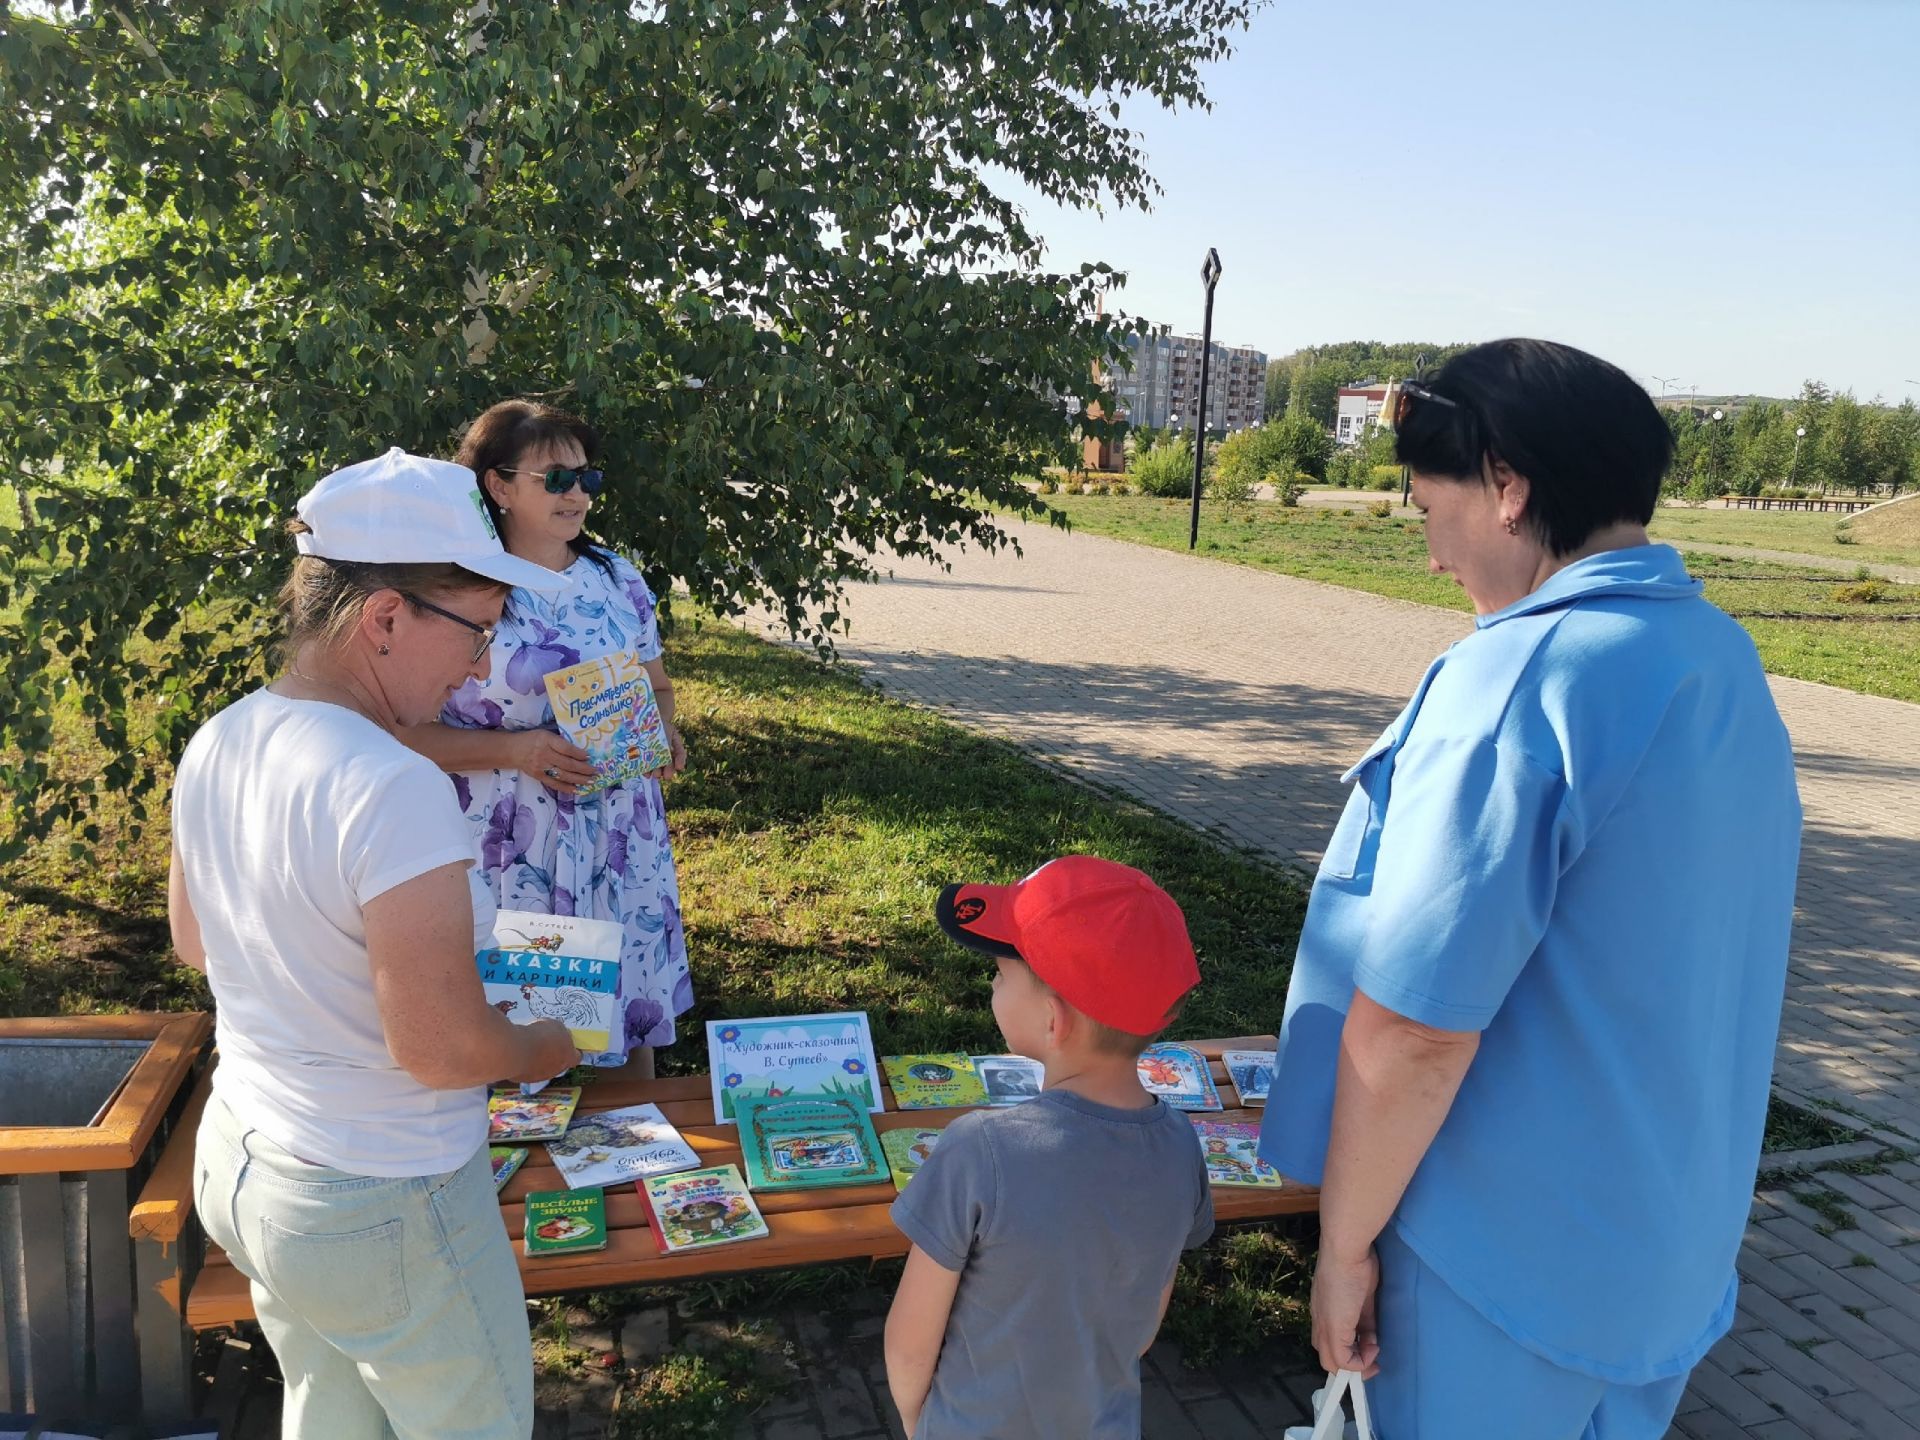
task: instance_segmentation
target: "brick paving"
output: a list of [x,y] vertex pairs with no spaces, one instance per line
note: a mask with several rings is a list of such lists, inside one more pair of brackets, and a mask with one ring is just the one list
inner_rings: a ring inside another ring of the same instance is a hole
[[[854,627],[839,651],[889,694],[931,706],[1082,777],[1123,791],[1233,844],[1310,870],[1345,798],[1337,776],[1397,712],[1430,659],[1469,629],[1467,616],[1231,565],[1032,525],[1014,526],[1023,554],[959,553],[947,572],[912,561],[842,605]],[[1836,1107],[1886,1145],[1920,1152],[1920,707],[1776,677],[1772,687],[1794,740],[1807,824],[1776,1080],[1786,1097]],[[1670,1440],[1920,1440],[1920,1166],[1910,1157],[1864,1175],[1830,1169],[1757,1194],[1740,1268],[1746,1280],[1736,1329],[1697,1370]],[[1233,1377],[1210,1377],[1209,1409],[1157,1372],[1147,1438],[1246,1433],[1215,1414],[1262,1418]]]

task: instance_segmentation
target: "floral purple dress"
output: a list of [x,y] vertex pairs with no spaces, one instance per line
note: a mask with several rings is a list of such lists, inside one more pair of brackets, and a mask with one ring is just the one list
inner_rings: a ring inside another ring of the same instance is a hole
[[[614,920],[625,932],[620,983],[625,1023],[608,1052],[585,1058],[595,1065],[621,1065],[633,1047],[670,1045],[676,1036],[675,1017],[691,1007],[693,996],[680,913],[678,885],[659,782],[649,780],[611,786],[588,797],[563,796],[518,770],[454,772],[455,793],[480,841],[482,874],[493,884],[500,907]],[[544,681],[545,674],[588,659],[629,650],[643,663],[661,655],[653,596],[634,566],[614,556],[612,576],[592,559],[580,558],[566,571],[571,587],[551,597],[514,589],[493,643],[491,673],[485,684],[470,678],[446,705],[440,718],[451,727],[499,729],[556,728]]]

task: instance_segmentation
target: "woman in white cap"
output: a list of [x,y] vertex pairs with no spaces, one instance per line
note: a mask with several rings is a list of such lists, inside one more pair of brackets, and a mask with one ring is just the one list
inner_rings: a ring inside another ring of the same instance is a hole
[[507,554],[489,523],[471,470],[395,451],[327,476],[299,502],[294,569],[282,592],[288,665],[281,677],[214,716],[189,743],[175,782],[169,916],[177,953],[207,973],[215,999],[220,1060],[197,1142],[196,1207],[206,1230],[251,1282],[256,1314],[285,1374],[284,1436],[348,1440],[385,1436],[524,1440],[533,1425],[531,1357],[521,1281],[494,1195],[486,1149],[486,1083],[551,1077],[577,1059],[568,1030],[552,1020],[517,1028],[486,1004],[473,956],[492,925],[493,901],[473,880],[474,842],[443,772],[395,738],[395,731],[431,718],[468,677],[488,674],[490,641],[510,587],[553,588],[561,578]]

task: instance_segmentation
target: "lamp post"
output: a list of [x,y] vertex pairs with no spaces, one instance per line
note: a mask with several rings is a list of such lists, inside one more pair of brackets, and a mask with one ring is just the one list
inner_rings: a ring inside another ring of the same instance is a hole
[[1800,426],[1795,428],[1795,444],[1789,480],[1789,488],[1797,482],[1797,464],[1801,443],[1806,433],[1806,427]]
[[1203,326],[1202,350],[1195,444],[1195,466],[1192,487],[1189,550],[1197,548],[1197,541],[1208,416],[1207,409],[1211,344],[1211,327],[1215,289],[1222,271],[1217,249],[1209,248],[1201,272],[1206,298]]
[[1677,381],[1679,377],[1661,377],[1657,375],[1651,375],[1650,378],[1660,383],[1661,387],[1660,399],[1663,403],[1667,397],[1668,388]]
[[[1708,430],[1708,456],[1709,490],[1713,490],[1717,468],[1717,432]],[[1711,412],[1711,422],[1720,422],[1724,417],[1723,411],[1717,408]]]

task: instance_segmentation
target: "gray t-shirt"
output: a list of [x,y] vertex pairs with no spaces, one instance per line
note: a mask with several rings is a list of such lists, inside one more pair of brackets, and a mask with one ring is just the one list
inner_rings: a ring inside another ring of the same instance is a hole
[[1154,1336],[1160,1299],[1183,1249],[1203,1244],[1213,1230],[1212,1202],[1200,1148],[1188,1117],[1159,1100],[1143,1109],[1113,1109],[1057,1089],[1015,1107],[970,1113],[949,1124],[928,1161],[891,1208],[894,1221],[935,1263],[962,1273],[931,1387],[914,1440],[1138,1440],[1141,1431],[1139,1358]]

